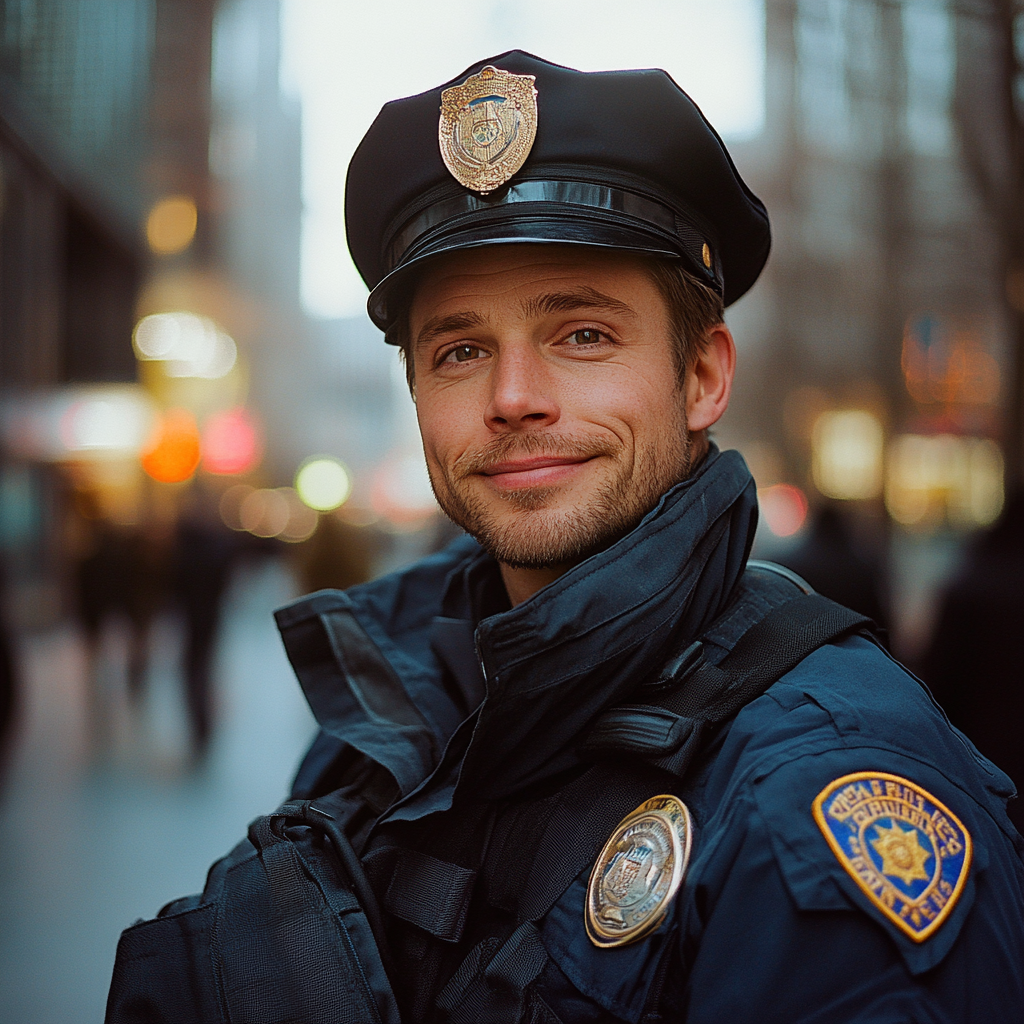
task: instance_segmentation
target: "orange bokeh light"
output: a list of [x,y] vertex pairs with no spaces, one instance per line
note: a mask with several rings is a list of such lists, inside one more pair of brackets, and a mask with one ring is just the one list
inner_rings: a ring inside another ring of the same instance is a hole
[[175,483],[187,480],[193,475],[200,461],[200,435],[195,419],[189,411],[182,409],[171,409],[162,415],[150,445],[141,458],[142,467],[149,476],[160,482]]
[[261,453],[261,446],[257,425],[252,415],[243,407],[212,414],[205,423],[202,439],[202,456],[204,469],[212,474],[233,475],[248,472],[258,463]]

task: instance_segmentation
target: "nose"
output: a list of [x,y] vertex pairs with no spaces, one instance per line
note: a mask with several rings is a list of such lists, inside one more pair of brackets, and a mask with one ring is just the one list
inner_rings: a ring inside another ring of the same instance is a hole
[[498,432],[516,431],[552,425],[559,419],[560,409],[555,393],[555,386],[541,356],[530,345],[505,347],[496,358],[491,377],[491,394],[485,413],[485,419],[489,428]]

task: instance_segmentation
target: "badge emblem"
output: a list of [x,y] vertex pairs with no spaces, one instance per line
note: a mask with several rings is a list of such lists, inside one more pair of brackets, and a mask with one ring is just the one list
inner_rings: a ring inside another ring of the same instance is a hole
[[642,939],[657,929],[666,915],[668,906],[681,885],[689,859],[692,840],[692,824],[688,808],[673,795],[660,795],[648,800],[621,821],[605,844],[593,867],[588,885],[585,917],[587,933],[592,942],[599,947],[622,946]]
[[839,777],[822,790],[813,802],[813,816],[841,865],[880,911],[915,942],[922,942],[939,929],[957,903],[967,878],[972,856],[972,839],[960,820],[936,798],[906,778],[880,772],[861,772]]
[[442,91],[439,127],[439,146],[445,166],[463,186],[486,194],[505,183],[524,163],[534,143],[537,127],[537,93],[534,76],[518,75],[490,66],[460,84]]

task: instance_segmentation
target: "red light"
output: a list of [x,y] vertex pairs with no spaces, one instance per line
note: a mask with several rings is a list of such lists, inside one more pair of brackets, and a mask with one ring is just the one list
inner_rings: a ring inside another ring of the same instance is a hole
[[778,537],[788,537],[797,533],[805,523],[808,509],[807,498],[798,487],[788,484],[779,484],[757,491],[760,511],[769,530]]
[[167,411],[161,419],[152,443],[141,459],[143,469],[153,478],[161,482],[174,483],[185,481],[193,475],[200,461],[200,436],[194,417],[186,409],[172,409]]
[[246,473],[258,464],[261,453],[261,446],[257,425],[251,414],[242,408],[212,414],[205,424],[202,440],[202,456],[204,469],[213,474],[230,475]]

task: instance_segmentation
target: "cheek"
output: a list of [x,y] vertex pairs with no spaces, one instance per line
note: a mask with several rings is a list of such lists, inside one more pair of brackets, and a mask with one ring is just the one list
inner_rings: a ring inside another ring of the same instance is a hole
[[609,426],[618,434],[638,438],[661,434],[671,436],[681,418],[685,400],[672,375],[655,374],[621,367],[622,372],[610,373],[602,380],[595,374],[589,380],[576,382],[566,389],[563,414],[571,410],[579,419]]
[[427,460],[446,465],[473,443],[475,417],[470,407],[471,403],[457,400],[453,392],[442,391],[417,395],[416,414]]

